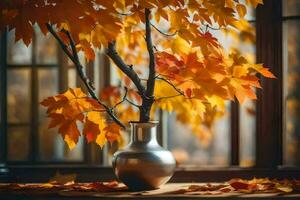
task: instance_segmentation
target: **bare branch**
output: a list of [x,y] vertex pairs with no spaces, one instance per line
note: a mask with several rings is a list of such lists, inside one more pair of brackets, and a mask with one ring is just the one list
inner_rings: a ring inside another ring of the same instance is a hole
[[160,77],[157,76],[156,79],[161,80],[167,83],[175,89],[179,94],[184,96],[184,93],[171,82],[168,80],[164,78]]
[[147,50],[149,55],[149,73],[147,83],[147,87],[144,98],[143,96],[142,99],[142,104],[140,108],[139,106],[140,112],[140,121],[143,122],[148,122],[150,119],[150,111],[154,101],[154,96],[153,96],[155,85],[155,75],[156,77],[155,63],[154,48],[152,42],[151,33],[151,29],[150,16],[151,12],[150,10],[146,8],[145,11],[145,25],[146,33],[145,38],[147,46]]
[[171,37],[175,36],[178,32],[177,30],[173,33],[166,33],[162,31],[157,27],[153,24],[151,22],[151,26],[156,30],[163,35],[168,36],[166,37]]
[[148,97],[152,97],[153,95],[155,84],[155,78],[156,74],[155,67],[155,58],[153,48],[152,40],[151,36],[150,17],[151,12],[149,9],[145,9],[145,16],[146,34],[146,38],[147,48],[149,55],[149,74],[147,84],[146,96]]
[[76,63],[75,66],[80,77],[86,86],[90,94],[93,96],[90,91],[94,92],[95,88],[92,81],[88,78],[84,72],[84,68],[83,67],[80,63],[80,61],[77,52],[76,47],[74,41],[71,36],[69,32],[65,30],[62,30],[62,32],[66,34],[70,42],[71,49],[73,54],[73,57]]
[[57,34],[50,24],[46,23],[46,26],[49,31],[54,37],[60,45],[63,50],[72,61],[73,61],[72,58],[72,54],[69,49],[69,48],[61,39]]
[[114,42],[110,42],[108,45],[107,54],[113,61],[119,69],[131,79],[138,90],[139,93],[142,97],[145,96],[145,89],[141,82],[141,81],[137,74],[133,69],[133,68],[124,63],[123,59],[120,57],[115,48],[115,44]]
[[119,125],[123,128],[125,128],[125,126],[112,112],[110,108],[99,100],[94,91],[94,89],[92,85],[92,82],[88,79],[83,70],[83,66],[80,63],[77,52],[74,40],[72,38],[69,32],[65,30],[63,31],[67,36],[69,40],[72,52],[72,54],[69,49],[69,48],[62,40],[58,35],[51,25],[47,23],[46,25],[49,32],[53,35],[69,58],[71,59],[75,66],[78,74],[79,74],[79,76],[83,82],[92,98],[96,100],[100,105],[104,107],[109,116]]

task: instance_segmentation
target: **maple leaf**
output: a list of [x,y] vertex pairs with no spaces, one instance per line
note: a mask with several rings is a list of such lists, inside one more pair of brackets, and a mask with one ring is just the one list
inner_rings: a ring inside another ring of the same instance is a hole
[[246,0],[246,3],[252,5],[255,9],[259,4],[263,4],[263,0]]
[[250,184],[246,181],[241,179],[233,179],[229,181],[229,183],[234,189],[239,190],[244,190],[248,189],[249,185]]
[[159,23],[161,19],[162,18],[166,20],[170,19],[169,18],[168,13],[166,12],[167,11],[161,8],[158,8],[155,13],[155,20]]
[[274,74],[271,72],[270,72],[268,68],[264,68],[262,64],[253,64],[255,65],[251,65],[248,67],[252,68],[265,77],[270,78],[276,78]]
[[213,48],[217,48],[220,47],[220,46],[216,38],[212,36],[212,34],[208,32],[207,32],[203,34],[201,33],[199,33],[193,41],[193,47],[201,47],[202,52],[206,55],[209,54],[209,49]]
[[119,101],[120,101],[121,97],[121,92],[119,87],[113,86],[111,86],[111,85],[107,87],[102,90],[100,94],[101,99],[106,102],[110,104],[110,105],[114,105],[115,104]]
[[104,132],[105,130],[107,140],[111,143],[113,143],[113,142],[118,140],[120,136],[120,128],[122,128],[118,125],[114,123],[110,123],[109,125],[104,128]]
[[188,43],[183,39],[179,36],[176,36],[174,40],[173,40],[171,44],[171,48],[173,52],[174,53],[180,55],[188,54],[190,50],[190,47]]
[[[97,116],[96,117],[94,116],[95,114],[98,115],[100,113],[90,112],[89,112],[86,117],[83,130],[83,134],[85,135],[88,142],[91,142],[96,140],[98,134],[99,135],[100,133],[99,125],[100,124],[93,122],[98,120]],[[97,120],[94,119],[97,118]]]
[[241,18],[243,18],[246,14],[247,10],[245,6],[246,5],[241,4],[237,4],[236,7],[238,13]]
[[[90,98],[79,88],[70,89],[62,94],[52,97],[50,97],[41,102],[42,105],[48,107],[47,111],[48,115],[51,119],[50,121],[49,128],[59,127],[59,132],[68,145],[70,149],[73,149],[77,143],[79,138],[82,134],[86,137],[88,142],[99,141],[98,136],[104,134],[106,139],[106,135],[103,131],[107,125],[105,121],[105,117],[100,113],[105,110],[95,100]],[[85,123],[81,134],[78,128],[77,123]],[[106,142],[102,140],[101,147]]]

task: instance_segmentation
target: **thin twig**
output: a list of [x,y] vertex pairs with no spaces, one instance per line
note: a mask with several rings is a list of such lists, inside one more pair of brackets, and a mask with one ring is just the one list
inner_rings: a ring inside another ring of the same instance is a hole
[[85,74],[83,70],[83,66],[80,63],[77,52],[74,40],[72,38],[69,32],[65,30],[63,32],[65,33],[69,40],[72,52],[72,54],[69,49],[69,48],[62,40],[58,35],[51,25],[48,23],[46,23],[47,28],[52,35],[53,35],[69,58],[71,59],[75,66],[78,74],[79,74],[79,76],[83,82],[92,98],[97,101],[97,103],[104,107],[109,116],[119,125],[123,128],[125,128],[125,125],[112,113],[110,108],[99,100],[95,93],[93,88],[91,85],[91,83]]
[[171,37],[175,36],[178,32],[177,30],[173,33],[166,33],[162,31],[157,27],[153,24],[151,22],[151,26],[156,30],[163,35],[168,36],[166,37]]
[[124,95],[122,99],[122,100],[115,104],[111,110],[113,111],[115,108],[121,104],[126,101],[130,104],[138,108],[141,106],[139,105],[138,105],[133,102],[127,98],[128,92],[128,88],[126,87],[124,87],[125,91]]
[[157,75],[156,79],[161,80],[167,83],[175,89],[179,94],[184,96],[184,93],[172,83],[168,80],[162,77],[158,77]]
[[173,98],[178,97],[183,95],[179,94],[176,94],[178,95],[174,95],[162,97],[156,98],[155,101],[159,101],[163,99]]
[[[156,98],[155,101],[159,101],[163,99],[173,98],[178,97],[183,95],[180,94],[175,95],[167,96]],[[184,96],[184,99],[188,99],[189,100],[193,99],[200,100],[199,98],[193,97],[188,97]],[[200,101],[204,104],[211,104],[206,100],[202,100]]]
[[127,87],[124,87],[125,92],[123,97],[122,100],[115,104],[111,109],[112,110],[113,110],[118,106],[124,102],[125,102],[127,97],[128,91]]
[[141,106],[141,105],[136,104],[127,98],[125,100],[130,104],[138,108],[142,107]]
[[206,33],[208,28],[212,30],[220,30],[220,27],[216,28],[209,26],[211,25],[206,24],[205,27],[206,27],[206,31],[205,31]]

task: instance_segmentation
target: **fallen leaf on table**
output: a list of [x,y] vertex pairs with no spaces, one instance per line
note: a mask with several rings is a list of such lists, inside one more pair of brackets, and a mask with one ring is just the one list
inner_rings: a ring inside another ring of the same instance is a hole
[[52,177],[49,179],[50,184],[51,183],[66,184],[71,182],[75,182],[75,180],[77,176],[76,174],[60,174],[60,172],[56,172],[56,174]]

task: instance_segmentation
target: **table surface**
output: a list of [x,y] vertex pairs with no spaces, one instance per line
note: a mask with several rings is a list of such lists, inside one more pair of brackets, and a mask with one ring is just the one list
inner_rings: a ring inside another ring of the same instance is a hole
[[129,191],[113,192],[106,193],[94,192],[66,191],[62,191],[53,193],[45,191],[33,192],[24,191],[12,192],[0,192],[0,200],[11,199],[39,199],[48,200],[81,199],[85,200],[90,199],[110,199],[108,200],[119,199],[125,200],[134,199],[175,199],[239,199],[253,199],[300,199],[300,193],[289,193],[285,194],[279,193],[253,193],[247,194],[243,193],[235,192],[224,193],[215,191],[209,192],[190,192],[182,194],[181,190],[188,187],[192,184],[196,185],[201,183],[169,183],[156,190],[146,191],[133,192]]

